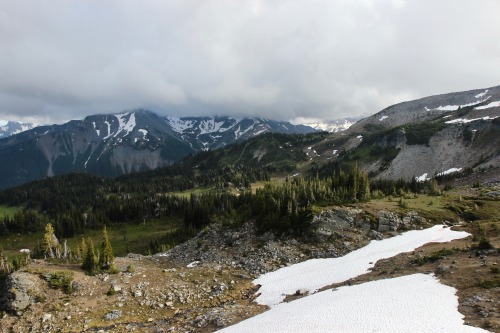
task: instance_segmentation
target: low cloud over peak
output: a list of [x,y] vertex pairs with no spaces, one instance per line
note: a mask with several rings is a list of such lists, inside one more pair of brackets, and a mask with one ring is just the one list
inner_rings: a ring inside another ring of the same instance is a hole
[[500,2],[493,0],[470,2],[445,0],[437,2],[421,1],[260,1],[256,0],[160,1],[72,1],[0,0],[0,119],[27,120],[38,122],[59,122],[93,113],[114,112],[139,107],[150,108],[160,113],[179,116],[188,115],[223,114],[238,116],[255,116],[285,120],[299,117],[329,119],[373,113],[391,104],[428,95],[497,85],[500,72],[500,47],[494,41],[500,28],[496,15],[500,10]]

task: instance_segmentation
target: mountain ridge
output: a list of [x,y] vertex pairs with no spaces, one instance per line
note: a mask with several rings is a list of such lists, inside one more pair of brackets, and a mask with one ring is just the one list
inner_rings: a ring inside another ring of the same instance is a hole
[[20,122],[14,121],[0,121],[0,138],[3,138],[20,133],[24,131],[32,129],[38,125],[31,123]]
[[0,187],[14,186],[30,180],[72,172],[87,172],[103,176],[116,176],[132,172],[149,170],[168,165],[198,151],[216,149],[266,132],[297,133],[315,132],[314,128],[267,120],[261,118],[201,117],[162,117],[151,111],[140,109],[109,115],[90,115],[81,120],[73,120],[61,125],[41,126],[0,140],[0,154],[5,157],[0,162],[0,168],[5,171],[0,181]]

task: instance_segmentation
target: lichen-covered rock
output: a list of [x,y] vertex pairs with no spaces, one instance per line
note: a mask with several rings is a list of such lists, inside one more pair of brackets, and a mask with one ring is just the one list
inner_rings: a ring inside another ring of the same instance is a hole
[[358,226],[357,220],[359,220],[358,216],[363,211],[359,209],[346,208],[342,208],[344,209],[328,210],[324,211],[317,215],[313,219],[312,224],[314,228],[316,236],[321,239],[325,239],[331,236],[338,231],[343,231],[352,229],[354,226]]
[[112,320],[120,318],[122,315],[122,311],[118,310],[111,310],[111,311],[107,313],[104,317],[104,319],[108,320]]
[[20,312],[24,310],[35,301],[35,296],[40,288],[40,280],[37,276],[24,272],[17,271],[9,275],[4,282],[3,286],[0,287],[1,290],[0,295],[0,309],[10,312]]

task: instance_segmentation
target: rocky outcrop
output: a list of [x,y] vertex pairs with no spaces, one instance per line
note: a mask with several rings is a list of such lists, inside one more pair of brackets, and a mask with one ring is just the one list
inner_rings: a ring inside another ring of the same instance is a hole
[[407,213],[401,217],[396,213],[387,211],[378,211],[378,223],[377,230],[380,232],[394,231],[403,230],[420,229],[428,223],[426,219],[422,217],[416,212],[412,211]]
[[313,223],[313,234],[307,237],[307,244],[304,240],[290,237],[276,237],[271,231],[261,235],[257,234],[253,223],[246,223],[241,226],[235,226],[229,227],[216,224],[211,225],[192,239],[163,254],[154,255],[158,258],[166,257],[174,261],[187,266],[197,261],[196,265],[207,266],[228,266],[246,270],[255,276],[289,265],[313,258],[336,257],[345,254],[366,244],[369,240],[367,233],[361,228],[356,225],[357,215],[362,211],[348,208],[343,211],[339,211],[335,213],[325,212],[316,217]]
[[0,294],[0,309],[10,312],[18,313],[21,312],[27,308],[35,301],[36,293],[40,288],[40,279],[33,275],[26,272],[22,272],[18,271],[11,274],[7,277],[3,285],[3,289]]

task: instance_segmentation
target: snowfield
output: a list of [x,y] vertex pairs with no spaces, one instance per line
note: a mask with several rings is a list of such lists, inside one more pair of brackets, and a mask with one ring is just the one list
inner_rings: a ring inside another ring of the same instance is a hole
[[382,240],[373,240],[366,246],[350,253],[342,257],[325,259],[313,259],[274,271],[263,275],[253,281],[254,285],[261,285],[259,291],[260,295],[255,299],[257,303],[272,307],[282,302],[286,295],[294,294],[298,289],[304,289],[310,292],[315,292],[321,288],[335,283],[339,283],[366,273],[379,260],[391,257],[401,253],[411,251],[425,244],[433,242],[446,242],[467,237],[468,233],[454,231],[442,225],[438,225],[424,230],[413,230],[394,237]]
[[250,332],[268,333],[285,332],[289,333],[302,332],[488,332],[482,329],[464,325],[463,317],[458,311],[458,299],[454,288],[442,284],[433,276],[420,273],[391,279],[385,279],[318,292],[289,303],[281,303],[287,294],[293,294],[301,288],[315,293],[320,288],[356,277],[367,272],[378,260],[391,257],[401,253],[411,251],[425,244],[433,242],[446,242],[467,237],[468,233],[454,231],[442,225],[437,225],[428,229],[409,231],[397,236],[379,241],[375,240],[364,247],[339,258],[325,259],[313,259],[265,274],[252,282],[261,285],[256,302],[272,307],[268,311],[217,332],[228,333],[235,332],[239,333]]
[[287,303],[283,303],[266,312],[219,331],[223,333],[235,332],[240,333],[249,332],[270,333],[285,332],[289,333],[318,332],[488,332],[482,329],[464,325],[462,316],[458,311],[458,301],[454,288],[441,284],[435,277],[423,274],[414,274],[391,279],[379,280],[353,286],[348,286],[322,292]]

